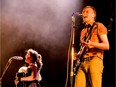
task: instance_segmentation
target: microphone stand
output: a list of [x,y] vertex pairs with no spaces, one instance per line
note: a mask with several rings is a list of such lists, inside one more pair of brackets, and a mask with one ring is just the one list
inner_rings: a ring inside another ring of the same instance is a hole
[[2,86],[2,79],[4,75],[12,61],[12,57],[11,57],[6,64],[2,74],[0,78],[0,87]]
[[70,87],[73,87],[74,86],[73,77],[74,76],[73,73],[73,63],[74,51],[74,44],[75,32],[75,20],[74,16],[72,16],[72,20],[71,29],[71,60],[70,73]]

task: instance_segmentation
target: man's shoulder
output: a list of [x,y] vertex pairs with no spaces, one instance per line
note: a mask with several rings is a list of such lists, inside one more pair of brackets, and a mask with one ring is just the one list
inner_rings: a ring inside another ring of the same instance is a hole
[[100,22],[95,22],[95,24],[102,25],[104,24]]

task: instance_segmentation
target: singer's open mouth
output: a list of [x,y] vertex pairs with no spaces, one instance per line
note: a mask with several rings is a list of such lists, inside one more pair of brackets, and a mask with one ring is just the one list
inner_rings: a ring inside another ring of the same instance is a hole
[[89,16],[84,15],[83,18],[87,18]]

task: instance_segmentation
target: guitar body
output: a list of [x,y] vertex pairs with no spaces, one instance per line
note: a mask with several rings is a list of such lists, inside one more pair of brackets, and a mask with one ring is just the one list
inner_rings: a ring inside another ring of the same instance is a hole
[[32,71],[32,69],[30,68],[28,68],[24,66],[22,67],[18,70],[18,73],[16,73],[16,80],[15,78],[16,82],[15,83],[16,87],[40,87],[39,81],[43,80],[42,79],[41,75],[40,74],[38,70],[38,74],[39,73],[37,78],[39,78],[37,80],[29,81],[20,81],[21,77],[26,77],[31,75]]
[[27,84],[23,81],[20,81],[21,76],[22,77],[25,77],[25,73],[17,73],[16,78],[17,82],[16,87],[27,87],[25,85]]
[[75,63],[74,61],[73,74],[76,75],[79,67],[80,66],[83,59],[82,60],[84,53],[85,55],[85,46],[81,47],[81,48],[79,52],[78,51],[76,58],[77,56]]
[[18,73],[16,73],[16,80],[15,78],[16,83],[15,81],[16,87],[27,87],[26,84],[26,82],[22,81],[20,81],[21,77],[26,77],[27,75],[26,70],[27,72],[27,67],[24,66],[22,67],[18,70]]

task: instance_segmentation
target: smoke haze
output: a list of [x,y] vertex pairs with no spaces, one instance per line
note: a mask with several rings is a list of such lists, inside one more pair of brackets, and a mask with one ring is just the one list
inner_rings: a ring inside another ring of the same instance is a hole
[[15,49],[20,45],[18,44],[23,45],[23,44],[27,45],[31,43],[35,43],[37,45],[43,45],[41,46],[45,48],[49,46],[52,47],[56,47],[56,48],[60,46],[61,47],[66,46],[67,42],[67,38],[68,39],[70,34],[71,14],[73,13],[75,5],[76,0],[72,2],[71,0],[62,0],[64,1],[56,0],[48,0],[50,1],[42,0],[11,0],[13,1],[7,0],[2,0],[2,41],[4,49],[6,48],[6,50],[9,46],[9,44],[11,48],[15,48]]
[[[5,65],[8,59],[12,56],[20,56],[24,55],[24,50],[29,48],[33,48],[40,52],[42,55],[44,63],[44,72],[48,72],[44,74],[43,80],[44,81],[48,82],[48,84],[52,84],[47,81],[54,82],[50,80],[55,80],[55,75],[56,76],[58,76],[56,81],[57,80],[59,76],[56,74],[58,74],[57,69],[59,72],[60,70],[58,69],[65,70],[66,66],[61,64],[66,64],[67,55],[67,51],[69,43],[70,36],[71,20],[72,13],[78,10],[77,5],[79,8],[80,4],[81,3],[77,3],[77,0],[2,0],[1,3],[1,46],[1,67],[2,67],[0,71],[3,71]],[[4,87],[13,87],[8,84],[13,84],[12,79],[8,80],[7,78],[13,78],[17,70],[20,65],[21,67],[21,63],[18,63],[15,61],[16,64],[11,63],[11,67],[8,72],[11,70],[12,71],[13,70],[12,74],[10,76],[6,76],[10,74],[8,73],[6,74],[3,80],[3,83],[10,82]],[[57,65],[61,65],[62,67],[61,67]],[[14,68],[14,66],[17,67],[17,68]],[[57,73],[53,72],[56,71]],[[54,76],[53,73],[55,74]],[[49,76],[44,76],[47,75]]]

